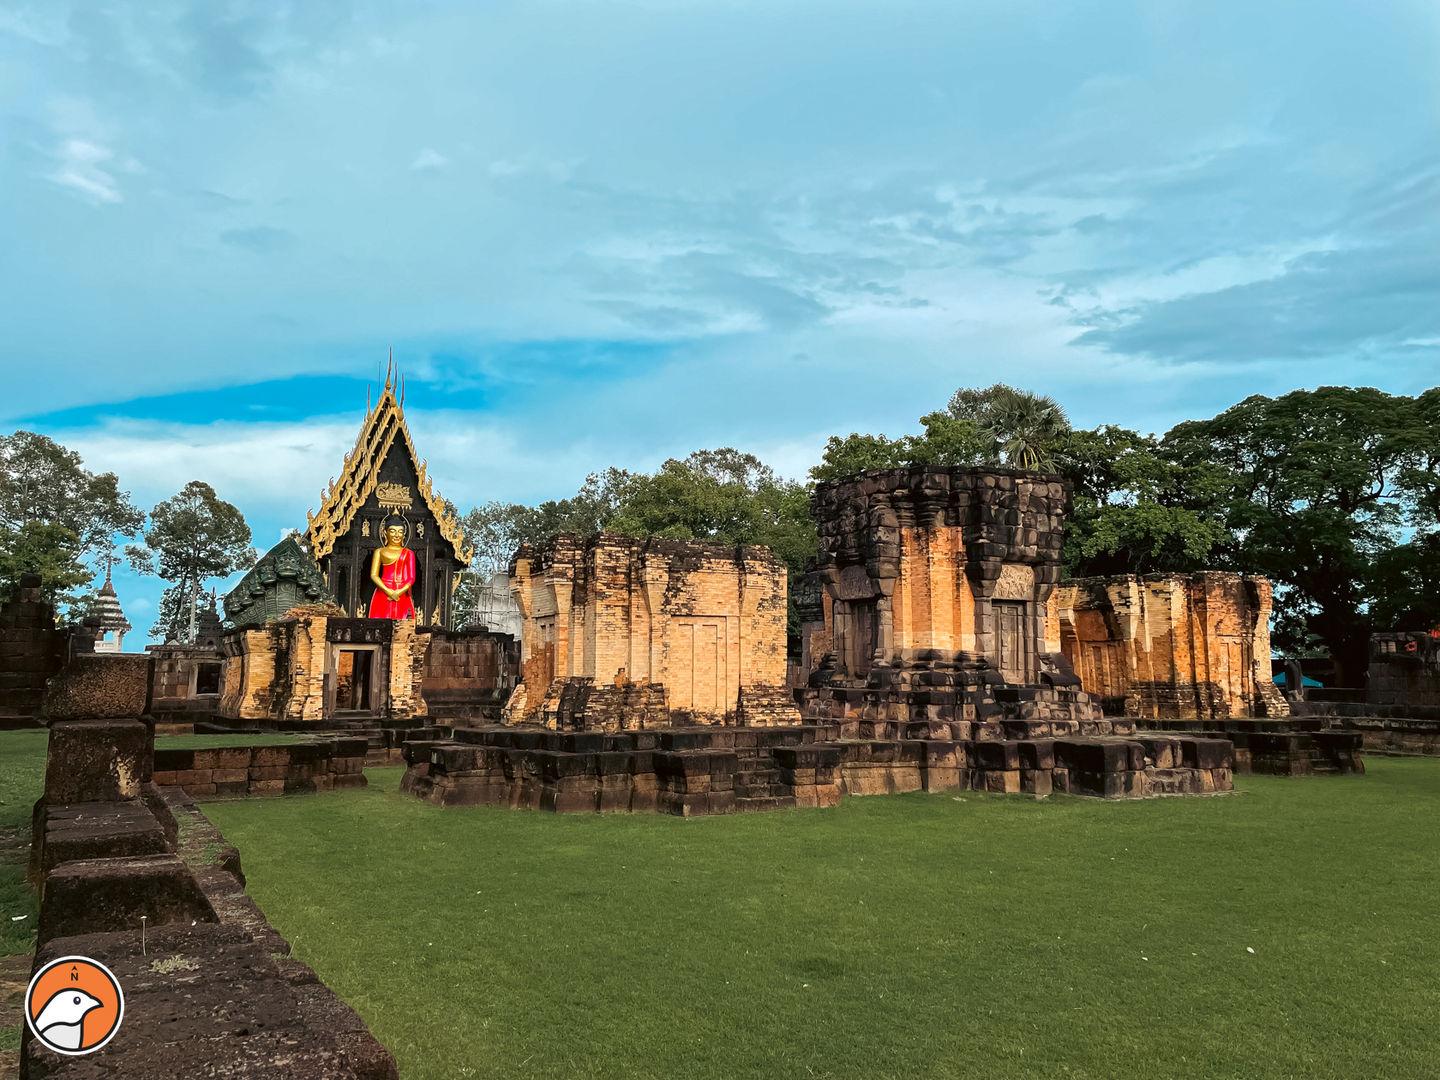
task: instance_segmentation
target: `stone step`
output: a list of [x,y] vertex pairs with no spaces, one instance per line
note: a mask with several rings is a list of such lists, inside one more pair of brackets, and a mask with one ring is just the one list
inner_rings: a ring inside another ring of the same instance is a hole
[[736,812],[754,812],[790,808],[794,808],[797,800],[792,796],[774,796],[752,797],[739,795],[738,791],[735,803]]

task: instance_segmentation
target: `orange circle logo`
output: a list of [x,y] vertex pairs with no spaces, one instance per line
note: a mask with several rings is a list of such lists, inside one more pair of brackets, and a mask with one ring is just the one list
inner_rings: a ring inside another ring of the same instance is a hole
[[48,963],[31,979],[25,1000],[25,1015],[30,1030],[45,1047],[64,1055],[84,1055],[99,1050],[113,1038],[120,1026],[124,1010],[123,994],[117,979],[104,965],[84,956],[66,956]]

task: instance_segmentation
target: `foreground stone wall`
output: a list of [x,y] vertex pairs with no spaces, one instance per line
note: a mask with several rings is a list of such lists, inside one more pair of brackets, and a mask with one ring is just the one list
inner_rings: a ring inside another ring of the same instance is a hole
[[364,772],[369,746],[366,738],[335,738],[305,743],[265,746],[218,747],[209,749],[165,749],[154,751],[154,780],[157,785],[179,787],[191,798],[266,796],[327,791],[367,785]]
[[23,1029],[20,1080],[92,1080],[96,1077],[324,1077],[328,1080],[397,1080],[395,1061],[359,1018],[304,966],[245,894],[239,856],[176,789],[162,789],[152,782],[153,733],[137,719],[56,721],[51,729],[45,794],[35,808],[31,869],[41,895],[35,970],[62,956],[83,955],[107,965],[124,988],[125,1008],[122,1028],[115,1040],[91,1057],[64,1056],[46,1048]]
[[1264,578],[1220,572],[1173,575],[1128,575],[1070,580],[1057,587],[1049,602],[1049,625],[1083,686],[1109,714],[1148,718],[1213,719],[1232,717],[1277,717],[1289,715],[1289,708],[1271,678],[1269,621],[1272,603],[1270,583]]
[[521,664],[523,692],[517,692],[505,714],[510,722],[540,722],[552,727],[614,730],[682,724],[794,723],[799,717],[785,692],[786,569],[768,549],[599,534],[586,541],[562,534],[541,549],[521,548],[511,564],[512,585],[523,620]]

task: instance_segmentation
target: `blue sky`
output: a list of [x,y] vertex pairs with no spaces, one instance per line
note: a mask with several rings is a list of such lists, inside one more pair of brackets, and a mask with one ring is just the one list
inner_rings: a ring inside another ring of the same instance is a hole
[[[1411,392],[1436,383],[1440,360],[1440,11],[1433,3],[847,3],[548,0],[475,4],[284,2],[10,3],[0,9],[0,310],[5,339],[0,427],[42,429],[113,471],[145,506],[199,477],[246,510],[263,548],[313,507],[353,439],[376,368],[392,344],[409,377],[411,427],[441,490],[458,503],[561,496],[604,464],[646,467],[701,446],[738,445],[801,477],[831,432],[906,430],[959,385],[1007,381],[1056,395],[1080,424],[1119,422],[1151,431],[1216,411],[1248,394],[1340,382]],[[118,585],[133,622],[149,625],[158,585],[125,577]]]

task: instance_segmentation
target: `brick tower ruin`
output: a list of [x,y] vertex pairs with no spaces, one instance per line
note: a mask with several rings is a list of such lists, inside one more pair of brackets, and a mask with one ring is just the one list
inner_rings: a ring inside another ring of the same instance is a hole
[[1063,528],[1071,504],[1068,488],[1059,477],[1014,471],[922,467],[871,473],[819,486],[812,504],[822,547],[817,567],[823,622],[807,643],[817,666],[798,695],[806,719],[840,721],[843,736],[853,737],[876,721],[927,725],[933,734],[969,738],[971,724],[1017,737],[1113,733],[1095,701],[1083,691],[1058,642],[1047,639],[1046,605],[1059,579]]

